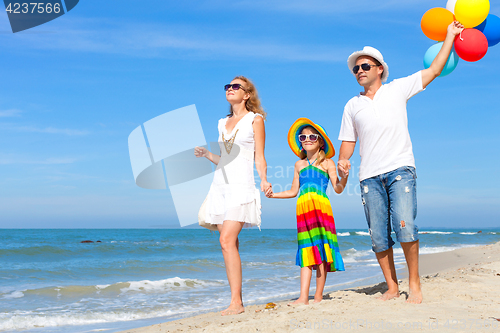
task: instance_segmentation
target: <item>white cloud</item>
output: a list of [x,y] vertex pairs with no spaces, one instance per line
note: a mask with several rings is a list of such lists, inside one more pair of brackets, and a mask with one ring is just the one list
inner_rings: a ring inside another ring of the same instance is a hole
[[15,109],[10,109],[8,110],[4,110],[0,111],[0,118],[3,117],[19,117],[22,112],[21,110]]
[[55,134],[61,134],[71,136],[80,136],[89,134],[90,132],[86,130],[69,129],[49,127],[42,128],[33,126],[20,126],[8,124],[0,124],[0,128],[5,131],[6,130],[14,131],[19,132],[38,133]]
[[89,132],[85,130],[66,129],[62,129],[50,127],[42,128],[33,127],[25,126],[24,126],[16,128],[20,131],[33,132],[39,133],[58,134],[62,134],[70,136],[76,136],[85,135],[89,134]]
[[35,165],[44,165],[67,164],[71,164],[76,162],[77,160],[76,158],[68,157],[44,158],[46,159],[34,159],[30,157],[20,156],[7,156],[3,155],[5,156],[0,156],[0,165],[26,164]]
[[[322,0],[275,0],[271,1],[265,0],[255,0],[251,1],[245,0],[235,0],[229,3],[221,0],[216,2],[212,0],[205,3],[205,7],[217,8],[245,10],[272,11],[294,13],[302,15],[326,15],[346,18],[346,15],[354,15],[358,14],[362,19],[366,14],[393,12],[410,9],[414,4],[420,7],[427,5],[429,9],[436,7],[436,2],[432,0],[382,0],[378,1],[368,0],[346,1]],[[445,7],[447,1],[443,0],[442,7]]]
[[[135,57],[164,58],[189,57],[207,59],[226,57],[229,51],[234,56],[245,58],[257,58],[277,60],[333,62],[344,61],[345,56],[349,51],[345,47],[328,44],[306,44],[294,43],[288,44],[274,40],[273,36],[251,39],[244,32],[236,33],[228,37],[226,27],[218,28],[189,25],[179,26],[145,23],[122,23],[109,20],[102,22],[79,20],[70,21],[62,19],[57,32],[48,34],[36,34],[18,33],[15,40],[10,35],[0,35],[0,42],[4,45],[10,45],[15,48],[22,44],[24,48],[47,49],[94,53],[120,54]],[[89,26],[99,27],[89,31]]]

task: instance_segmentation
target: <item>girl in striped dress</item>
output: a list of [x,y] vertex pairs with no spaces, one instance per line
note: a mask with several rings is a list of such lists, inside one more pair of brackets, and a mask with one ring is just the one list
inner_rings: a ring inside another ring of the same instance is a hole
[[331,159],[335,154],[334,148],[324,129],[306,118],[299,118],[291,127],[288,134],[288,141],[292,151],[301,159],[295,163],[294,177],[291,189],[286,191],[275,193],[268,191],[266,195],[272,198],[291,198],[299,195],[297,202],[297,215],[298,249],[296,259],[296,264],[301,267],[301,278],[300,297],[288,305],[309,304],[309,289],[313,269],[316,270],[316,290],[314,298],[315,303],[322,301],[327,272],[344,271],[344,265],[339,249],[332,209],[326,191],[330,180],[336,193],[340,194],[345,188],[347,178],[338,179],[335,163]]

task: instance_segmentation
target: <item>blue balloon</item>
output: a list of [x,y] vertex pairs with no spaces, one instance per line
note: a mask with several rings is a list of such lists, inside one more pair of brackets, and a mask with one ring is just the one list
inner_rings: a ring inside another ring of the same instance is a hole
[[489,14],[484,22],[475,28],[479,30],[487,37],[488,43],[489,47],[496,45],[500,42],[500,19],[497,15]]
[[[454,46],[451,51],[447,61],[439,77],[443,77],[451,73],[457,66],[459,58],[455,51]],[[429,68],[435,58],[441,49],[443,42],[439,42],[431,46],[425,53],[423,62],[426,69]]]

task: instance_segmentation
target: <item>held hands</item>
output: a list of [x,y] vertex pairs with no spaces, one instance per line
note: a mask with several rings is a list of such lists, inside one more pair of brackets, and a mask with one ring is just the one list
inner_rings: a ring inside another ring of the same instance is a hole
[[195,147],[194,151],[194,155],[199,158],[200,157],[208,157],[208,153],[209,153],[207,149],[203,147]]
[[343,159],[344,160],[339,160],[337,166],[338,164],[338,169],[339,175],[341,178],[345,178],[348,177],[350,168],[351,168],[351,165],[349,160]]
[[270,183],[266,181],[261,181],[260,187],[261,185],[261,191],[265,193],[266,197],[270,197],[269,194],[272,196],[272,187],[271,183]]
[[273,190],[272,189],[272,185],[265,193],[266,197],[271,198],[274,196]]

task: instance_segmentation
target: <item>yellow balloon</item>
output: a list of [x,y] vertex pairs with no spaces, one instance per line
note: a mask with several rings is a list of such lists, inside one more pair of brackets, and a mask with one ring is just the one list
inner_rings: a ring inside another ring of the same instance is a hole
[[473,28],[477,26],[483,22],[487,17],[489,13],[490,9],[490,4],[489,0],[457,0],[454,13],[457,20],[458,21],[463,24],[465,28]]

